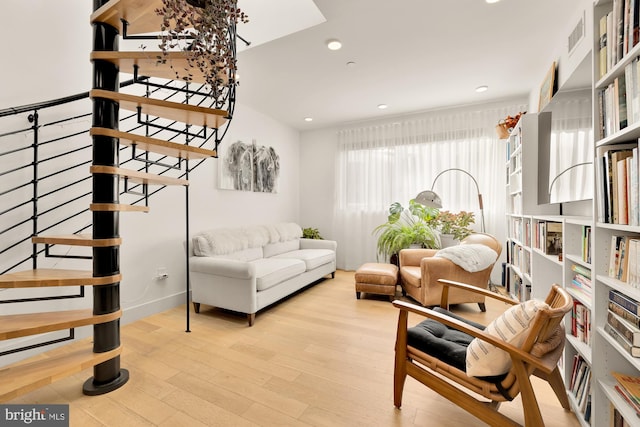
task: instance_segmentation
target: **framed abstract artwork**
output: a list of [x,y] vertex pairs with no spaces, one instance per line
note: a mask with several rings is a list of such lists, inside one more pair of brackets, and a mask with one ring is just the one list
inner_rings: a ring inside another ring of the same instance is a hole
[[280,169],[280,161],[278,155],[273,147],[258,146],[254,140],[250,145],[241,141],[230,144],[220,159],[219,170],[219,189],[273,193],[277,193],[277,181]]

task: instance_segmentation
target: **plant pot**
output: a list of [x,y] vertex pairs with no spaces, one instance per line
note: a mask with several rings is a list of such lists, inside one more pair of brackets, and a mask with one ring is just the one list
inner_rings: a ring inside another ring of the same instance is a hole
[[458,245],[460,243],[459,240],[455,239],[453,234],[441,234],[440,238],[441,242],[441,248],[444,248]]

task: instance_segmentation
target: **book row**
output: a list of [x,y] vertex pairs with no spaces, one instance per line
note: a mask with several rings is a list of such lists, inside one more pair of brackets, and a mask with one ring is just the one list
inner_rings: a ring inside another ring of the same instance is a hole
[[611,235],[611,244],[609,257],[608,276],[626,283],[635,288],[640,288],[640,238],[635,238],[630,236],[616,235]]
[[592,289],[591,275],[589,269],[577,264],[573,264],[571,268],[574,273],[574,275],[571,282],[567,283],[567,289],[581,301],[589,306],[591,306],[593,292]]
[[640,304],[635,300],[612,288],[609,292],[609,296],[607,318],[607,322],[604,326],[605,332],[613,338],[620,346],[623,350],[633,357],[640,357]]
[[598,221],[615,224],[630,225],[640,225],[640,210],[638,206],[640,199],[639,191],[638,164],[639,160],[637,143],[598,147],[598,180],[599,184],[596,189],[598,193]]
[[613,0],[613,6],[611,12],[603,16],[599,21],[599,41],[598,48],[599,78],[601,78],[619,62],[622,58],[626,56],[639,41],[639,26],[640,6],[638,0]]
[[571,320],[571,334],[579,340],[587,345],[591,345],[591,310],[578,301],[574,300],[574,305],[572,309]]
[[558,222],[544,221],[535,222],[535,232],[533,238],[533,244],[535,248],[540,250],[549,255],[559,255],[562,251],[562,223]]
[[591,368],[587,362],[579,355],[575,355],[573,359],[572,372],[569,385],[569,389],[572,395],[574,396],[577,403],[577,410],[581,416],[589,423],[591,410]]
[[611,374],[616,381],[615,388],[617,392],[634,410],[640,418],[640,377],[628,375],[620,372],[612,371]]

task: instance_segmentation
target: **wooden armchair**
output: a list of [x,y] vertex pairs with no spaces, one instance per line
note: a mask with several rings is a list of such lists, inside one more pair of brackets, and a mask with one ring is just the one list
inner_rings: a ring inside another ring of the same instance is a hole
[[[571,310],[573,302],[568,292],[554,284],[545,301],[549,306],[537,311],[525,333],[521,346],[512,345],[478,328],[476,324],[446,311],[449,289],[464,289],[513,305],[517,302],[492,292],[459,283],[442,280],[443,290],[440,307],[433,310],[400,301],[393,301],[394,306],[400,309],[397,334],[394,379],[394,406],[401,408],[403,390],[407,374],[492,426],[516,426],[521,425],[498,411],[500,402],[511,401],[520,393],[526,427],[545,426],[530,379],[532,374],[548,381],[564,409],[569,410],[569,404],[562,378],[557,363],[562,354],[565,338],[562,317]],[[467,346],[473,338],[477,338],[507,352],[510,358],[511,366],[506,374],[489,377],[478,377],[468,376],[464,367],[465,361],[443,361],[446,357],[434,350],[432,345],[420,345],[413,336],[415,328],[407,329],[408,312],[424,316],[428,319],[421,323],[432,322],[457,334],[457,345],[461,343],[460,336],[467,335],[467,345],[462,344],[463,350],[457,354],[464,359]]]
[[[476,272],[468,272],[448,259],[433,256],[439,251],[433,249],[402,249],[399,254],[399,268],[400,282],[404,295],[407,294],[424,306],[434,306],[440,304],[442,289],[439,279],[444,279],[469,284],[483,289],[487,289],[494,264],[483,270]],[[449,304],[468,303],[477,303],[481,311],[485,311],[485,295],[473,293],[460,289],[452,289],[449,296]],[[498,254],[498,260],[502,250],[502,245],[494,236],[483,233],[474,233],[463,240],[460,244],[483,244],[494,250]]]

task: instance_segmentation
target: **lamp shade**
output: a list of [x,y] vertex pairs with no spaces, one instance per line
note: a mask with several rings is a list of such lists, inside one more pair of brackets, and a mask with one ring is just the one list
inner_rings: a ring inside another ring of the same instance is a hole
[[441,199],[439,195],[433,191],[429,190],[426,190],[419,193],[415,198],[416,203],[418,203],[428,207],[437,208],[442,208],[442,203]]

